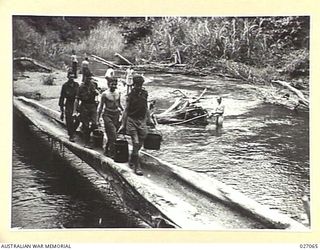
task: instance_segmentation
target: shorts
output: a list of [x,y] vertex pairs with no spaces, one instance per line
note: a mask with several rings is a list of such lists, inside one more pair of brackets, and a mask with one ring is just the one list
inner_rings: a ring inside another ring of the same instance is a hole
[[89,123],[96,124],[97,117],[97,113],[96,104],[81,104],[79,109],[80,115],[80,119],[81,121],[85,126],[89,126]]
[[143,120],[138,119],[134,119],[130,117],[129,116],[127,120],[126,129],[127,133],[131,136],[132,140],[132,143],[138,144],[143,142],[147,135],[147,131],[146,119],[141,119]]

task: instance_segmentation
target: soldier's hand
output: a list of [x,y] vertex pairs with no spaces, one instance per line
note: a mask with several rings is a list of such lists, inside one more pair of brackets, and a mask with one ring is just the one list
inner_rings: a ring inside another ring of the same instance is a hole
[[147,121],[147,126],[152,127],[150,128],[155,128],[155,124],[150,120]]

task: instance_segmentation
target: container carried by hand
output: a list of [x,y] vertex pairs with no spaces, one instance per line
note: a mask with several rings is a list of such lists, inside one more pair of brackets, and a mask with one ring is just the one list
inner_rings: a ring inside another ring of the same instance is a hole
[[114,161],[119,163],[123,163],[128,162],[129,157],[128,142],[125,136],[125,135],[122,134],[122,138],[119,136],[116,140],[114,144],[115,148],[115,150]]
[[155,129],[149,129],[149,130],[146,137],[144,141],[144,147],[145,149],[158,150],[160,149],[160,147],[162,139],[162,135],[160,131]]
[[103,147],[103,143],[104,133],[103,131],[99,129],[94,129],[96,130],[93,130],[92,134],[92,138],[94,147],[98,147],[102,148]]

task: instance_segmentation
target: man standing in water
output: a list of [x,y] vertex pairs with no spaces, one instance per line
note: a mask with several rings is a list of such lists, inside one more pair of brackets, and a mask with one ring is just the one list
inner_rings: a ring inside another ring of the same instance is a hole
[[139,75],[133,77],[133,89],[129,94],[127,98],[127,104],[125,110],[123,114],[121,127],[119,128],[118,133],[125,129],[130,136],[132,141],[133,149],[131,157],[129,163],[130,167],[134,167],[134,170],[137,175],[143,175],[140,165],[139,155],[139,151],[143,144],[145,138],[147,134],[147,122],[153,124],[150,118],[150,114],[149,112],[147,103],[148,93],[142,86],[144,82],[144,78]]
[[[82,123],[85,143],[85,147],[92,148],[90,144],[90,135],[93,130],[97,128],[97,123],[96,125],[97,117],[97,110],[96,97],[99,93],[98,88],[97,90],[97,85],[94,81],[91,75],[86,77],[85,82],[80,85],[79,90],[76,96],[76,100],[75,100],[73,113],[75,114],[79,109],[80,116],[80,120]],[[80,105],[78,104],[80,100]]]
[[61,114],[62,121],[65,113],[66,124],[69,137],[69,141],[74,142],[74,134],[75,130],[73,120],[73,112],[75,99],[79,88],[79,84],[78,83],[74,81],[75,76],[73,72],[72,71],[68,71],[67,76],[68,77],[68,81],[63,84],[62,87],[59,100],[59,103]]
[[218,96],[220,97],[217,97],[218,106],[217,106],[215,110],[209,117],[210,118],[214,116],[216,119],[215,121],[216,127],[222,127],[223,121],[224,120],[223,116],[225,108],[225,106],[226,105],[222,104],[222,97]]
[[113,77],[109,77],[108,87],[110,88],[103,92],[101,96],[101,100],[98,111],[98,118],[97,122],[99,126],[99,121],[103,110],[103,117],[105,130],[107,137],[107,143],[105,147],[105,155],[113,158],[115,153],[115,143],[117,134],[117,130],[119,127],[119,122],[120,112],[124,110],[120,103],[121,95],[117,88],[117,78]]

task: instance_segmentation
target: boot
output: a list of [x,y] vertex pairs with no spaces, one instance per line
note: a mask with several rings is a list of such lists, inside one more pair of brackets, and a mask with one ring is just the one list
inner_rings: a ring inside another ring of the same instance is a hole
[[75,142],[75,136],[74,135],[70,135],[69,138],[70,143],[71,142]]
[[141,169],[139,158],[137,156],[137,159],[134,166],[136,168],[134,170],[137,175],[142,176],[143,174],[142,170]]
[[93,146],[90,142],[90,138],[91,140],[90,136],[90,132],[87,131],[87,128],[84,132],[84,139],[85,143],[84,147],[89,149],[93,149]]
[[104,155],[106,156],[110,156],[107,154],[109,154],[108,145],[108,143],[105,147],[104,151]]
[[131,155],[129,162],[129,167],[132,169],[134,169],[135,163],[137,160],[137,156],[135,155]]

